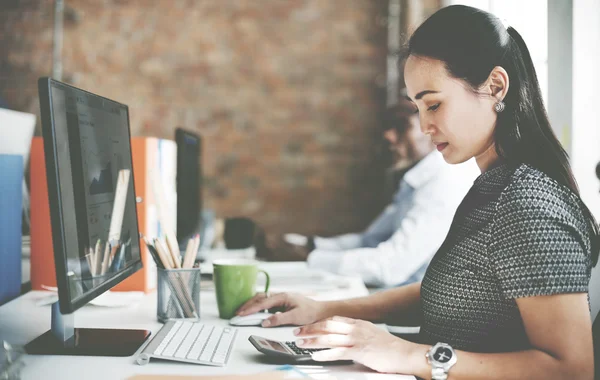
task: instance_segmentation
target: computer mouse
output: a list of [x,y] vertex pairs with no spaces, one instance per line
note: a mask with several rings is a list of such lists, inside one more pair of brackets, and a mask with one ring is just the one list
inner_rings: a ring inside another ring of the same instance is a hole
[[260,326],[263,320],[264,320],[274,314],[268,313],[260,312],[262,313],[257,313],[251,314],[244,316],[236,316],[230,319],[229,324],[235,326]]

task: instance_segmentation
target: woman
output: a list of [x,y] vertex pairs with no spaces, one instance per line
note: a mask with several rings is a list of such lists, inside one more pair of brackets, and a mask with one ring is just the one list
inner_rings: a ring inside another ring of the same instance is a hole
[[[581,201],[565,152],[552,132],[545,110],[531,57],[520,35],[491,14],[466,6],[452,6],[440,10],[421,25],[410,38],[404,74],[408,95],[419,112],[422,131],[430,137],[448,163],[456,164],[474,157],[482,172],[457,210],[448,236],[429,266],[422,283],[380,292],[364,298],[335,302],[317,302],[294,294],[258,295],[239,309],[242,315],[281,305],[286,311],[265,321],[265,326],[288,324],[306,325],[295,330],[300,347],[330,347],[313,355],[314,359],[322,361],[350,359],[382,372],[400,373],[435,379],[577,379],[593,379],[593,354],[590,312],[587,294],[592,265],[597,261],[599,241],[598,227],[589,211]],[[366,321],[390,321],[395,324],[417,323],[421,325],[420,343],[413,343],[393,336]]]

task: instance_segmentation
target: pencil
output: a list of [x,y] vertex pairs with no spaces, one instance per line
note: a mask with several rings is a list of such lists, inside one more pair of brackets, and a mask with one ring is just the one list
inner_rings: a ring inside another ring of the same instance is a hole
[[195,241],[196,239],[196,244],[194,248],[194,262],[200,247],[200,234],[196,234]]
[[101,241],[102,240],[98,239],[95,246],[94,253],[94,263],[95,261],[94,267],[94,271],[93,275],[95,276],[100,274],[99,271],[101,270],[102,262],[103,257],[102,256],[100,252],[101,248]]
[[89,272],[90,270],[91,275],[93,275],[93,269],[92,262],[91,253],[89,253],[85,255],[85,256],[88,266]]
[[96,262],[95,251],[94,249],[90,248],[90,254],[91,268],[91,272],[92,276],[95,275],[96,271]]
[[162,252],[164,259],[161,256],[161,259],[166,260],[168,263],[168,268],[165,264],[165,269],[174,269],[175,267],[175,263],[174,259],[170,253],[170,252],[163,241],[159,238],[155,238],[154,243],[154,245],[160,253]]
[[176,268],[181,268],[181,257],[179,249],[179,245],[174,235],[171,231],[165,231],[166,233],[166,241],[167,245],[176,264]]
[[[182,266],[183,269],[192,269],[195,258],[194,248],[195,246],[195,240],[196,239],[192,238],[188,240]],[[186,273],[183,273],[182,276],[184,280],[187,284],[192,284],[193,275],[193,271],[186,271]]]
[[103,275],[105,274],[108,268],[108,264],[110,255],[110,248],[111,250],[110,244],[108,241],[105,246],[103,257],[101,270],[100,274]]
[[193,242],[191,257],[189,265],[190,268],[192,268],[196,260],[196,258],[198,251],[200,243],[200,236],[201,235],[197,234],[196,235],[193,239],[192,238]]
[[[189,239],[187,244],[186,249],[184,256],[183,263],[182,267],[185,269],[191,268],[190,261],[192,260],[191,255],[191,251],[192,253],[194,243],[194,239]],[[193,265],[193,260],[192,263]]]
[[160,259],[156,250],[156,249],[149,240],[145,237],[144,236],[144,241],[153,260],[158,268],[165,269],[165,268]]
[[173,269],[173,267],[169,258],[164,251],[164,249],[158,238],[154,238],[154,246],[161,261],[165,269]]
[[118,241],[116,241],[111,243],[111,247],[109,259],[109,268],[111,266],[115,256],[119,249],[121,245]]

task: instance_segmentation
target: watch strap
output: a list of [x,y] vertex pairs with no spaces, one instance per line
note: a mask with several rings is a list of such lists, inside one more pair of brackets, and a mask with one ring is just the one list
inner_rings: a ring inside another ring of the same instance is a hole
[[444,369],[440,367],[433,367],[432,370],[432,380],[447,380],[448,376],[448,375]]

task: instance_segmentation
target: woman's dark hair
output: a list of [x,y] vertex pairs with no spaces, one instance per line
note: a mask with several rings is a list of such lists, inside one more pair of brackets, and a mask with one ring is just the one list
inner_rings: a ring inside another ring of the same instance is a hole
[[[519,33],[512,27],[505,27],[499,18],[487,12],[467,6],[456,5],[443,8],[434,14],[418,27],[409,40],[405,56],[429,57],[443,62],[450,75],[467,83],[475,93],[479,93],[478,89],[485,83],[494,67],[500,66],[506,70],[509,78],[509,88],[504,99],[505,110],[498,114],[494,135],[498,155],[509,163],[514,165],[525,163],[545,173],[552,178],[571,189],[580,198],[579,190],[571,169],[568,156],[553,132],[543,102],[536,73],[528,48]],[[593,265],[598,261],[598,252],[600,248],[600,232],[593,216],[587,207],[581,202],[590,230]]]

